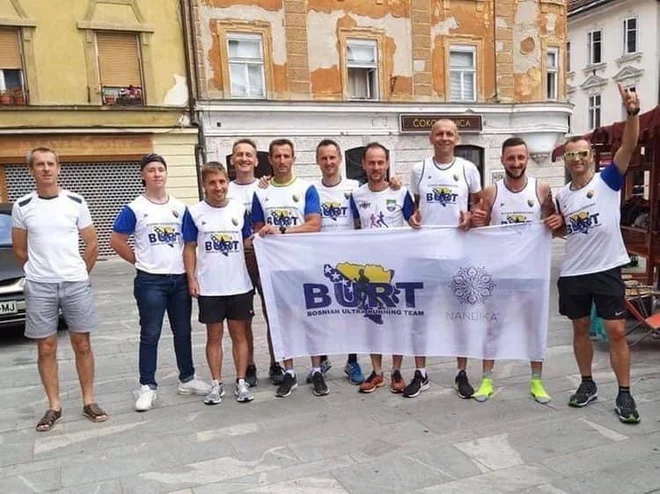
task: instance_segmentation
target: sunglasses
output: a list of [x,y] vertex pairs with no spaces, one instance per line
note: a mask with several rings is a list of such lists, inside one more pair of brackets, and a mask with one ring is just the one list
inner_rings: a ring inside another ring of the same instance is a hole
[[565,152],[563,156],[565,161],[574,161],[588,158],[590,154],[590,150],[582,150],[584,151],[579,151]]

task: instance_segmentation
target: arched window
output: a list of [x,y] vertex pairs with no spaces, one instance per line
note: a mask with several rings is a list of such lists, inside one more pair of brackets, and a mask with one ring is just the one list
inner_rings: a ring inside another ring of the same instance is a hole
[[[255,177],[259,178],[266,175],[272,176],[272,168],[268,160],[268,152],[262,151],[257,151],[257,157],[258,161],[257,166],[255,169]],[[234,168],[231,164],[231,153],[226,156],[226,166],[228,171],[229,179],[233,181],[236,177],[236,173]]]

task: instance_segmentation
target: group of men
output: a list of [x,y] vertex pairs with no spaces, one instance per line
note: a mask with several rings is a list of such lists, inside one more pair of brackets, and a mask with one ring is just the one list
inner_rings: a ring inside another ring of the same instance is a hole
[[[288,138],[271,141],[268,152],[273,177],[256,179],[257,147],[249,138],[234,142],[230,161],[237,175],[232,182],[221,163],[209,162],[200,170],[205,199],[189,208],[166,191],[167,164],[160,155],[145,156],[140,165],[145,192],[121,210],[116,219],[110,243],[119,256],[135,266],[134,294],[140,316],[139,387],[135,410],[148,411],[158,398],[156,377],[158,344],[166,311],[170,322],[179,374],[178,393],[203,395],[205,404],[219,404],[225,392],[222,374],[222,338],[225,319],[231,339],[235,376],[234,394],[237,402],[252,402],[252,390],[258,383],[252,331],[254,289],[262,290],[252,243],[253,235],[287,235],[308,232],[443,225],[464,229],[517,222],[544,222],[553,234],[567,237],[566,256],[558,283],[560,312],[573,321],[575,357],[583,380],[568,404],[583,407],[598,397],[591,371],[593,352],[588,330],[593,303],[609,334],[611,362],[619,385],[615,408],[622,422],[637,423],[640,419],[630,391],[630,358],[625,336],[624,289],[619,269],[629,262],[619,229],[619,194],[639,133],[639,101],[636,93],[620,89],[623,104],[628,114],[622,143],[611,165],[596,174],[589,142],[579,137],[566,141],[564,159],[572,180],[553,198],[548,185],[525,174],[530,154],[524,141],[514,136],[503,143],[501,160],[506,177],[483,190],[476,165],[454,155],[460,137],[452,120],[435,121],[429,137],[434,155],[413,167],[409,189],[389,177],[389,151],[376,141],[366,146],[361,160],[368,181],[364,185],[341,176],[341,148],[336,142],[325,138],[316,147],[316,160],[322,176],[315,184],[294,176],[295,146]],[[50,430],[61,417],[56,355],[58,310],[62,312],[69,328],[82,390],[84,416],[101,423],[109,416],[94,400],[93,389],[94,362],[88,335],[97,326],[89,275],[98,251],[95,231],[84,198],[58,187],[59,164],[55,151],[39,147],[28,154],[28,168],[36,183],[36,191],[16,201],[13,212],[14,252],[25,269],[27,313],[25,335],[38,341],[38,366],[50,407],[36,426],[39,431]],[[413,399],[430,386],[425,355],[415,356],[414,377],[406,384],[401,373],[402,355],[393,355],[389,390]],[[493,361],[483,360],[483,377],[476,392],[468,380],[466,357],[458,357],[455,384],[459,397],[486,401],[494,393]],[[207,328],[206,355],[212,381],[210,385],[196,377],[191,348],[191,315],[193,298],[198,300],[199,320]],[[386,384],[381,355],[371,354],[372,372],[365,378],[355,354],[349,354],[344,371],[361,393],[371,393]],[[268,329],[270,359],[269,378],[277,386],[276,397],[288,397],[298,385],[293,359],[285,359],[282,367],[275,357]],[[324,376],[332,365],[326,355],[314,355],[307,380],[318,397],[330,393]],[[542,362],[531,362],[530,395],[541,404],[551,401],[541,379]],[[576,221],[586,215],[598,214],[598,223]],[[78,250],[78,235],[86,245],[82,257]],[[261,296],[264,315],[268,324],[267,309]]]

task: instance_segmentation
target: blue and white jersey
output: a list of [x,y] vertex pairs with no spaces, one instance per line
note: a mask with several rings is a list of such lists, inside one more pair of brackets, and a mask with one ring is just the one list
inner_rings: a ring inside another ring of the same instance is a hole
[[251,235],[251,226],[244,207],[238,200],[230,199],[225,207],[213,207],[204,200],[189,208],[183,219],[183,234],[184,242],[197,242],[197,261],[196,274],[201,296],[225,296],[243,294],[253,289],[246,267],[243,241]]
[[331,231],[350,230],[354,229],[354,223],[350,207],[350,200],[352,193],[361,186],[357,180],[342,178],[340,182],[333,186],[328,186],[324,185],[322,180],[318,181],[315,186],[319,194],[321,204],[322,224],[321,231]]
[[304,224],[306,215],[315,214],[321,214],[320,197],[315,187],[302,179],[294,178],[289,184],[281,185],[272,181],[266,189],[257,189],[254,196],[252,211],[252,223],[264,223],[270,225],[289,227],[296,227]]
[[560,276],[575,276],[600,272],[624,265],[630,262],[620,231],[620,192],[624,178],[613,163],[595,174],[589,183],[577,190],[572,190],[572,182],[559,189],[556,198],[558,210],[563,217],[566,227],[566,252]]
[[251,184],[238,184],[234,181],[230,182],[228,186],[227,198],[238,200],[246,208],[248,216],[251,216],[251,210],[255,192],[258,188],[258,179],[255,179]]
[[163,204],[153,203],[142,194],[122,209],[115,221],[113,231],[122,234],[134,236],[135,253],[136,261],[135,265],[138,270],[153,274],[181,274],[185,273],[183,261],[183,240],[181,234],[181,227],[186,207],[184,203],[170,195],[167,202]]
[[362,229],[390,228],[407,226],[407,222],[414,212],[414,205],[413,200],[406,187],[401,187],[397,192],[388,187],[382,191],[375,192],[370,190],[368,182],[352,193],[350,204],[354,219],[359,219]]

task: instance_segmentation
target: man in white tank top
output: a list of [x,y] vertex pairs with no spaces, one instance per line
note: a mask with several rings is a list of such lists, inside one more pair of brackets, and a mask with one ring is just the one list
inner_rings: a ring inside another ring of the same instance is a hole
[[619,387],[615,410],[623,423],[638,423],[640,419],[635,402],[630,393],[630,359],[625,327],[625,288],[619,271],[629,260],[620,229],[620,193],[629,164],[638,142],[640,105],[636,92],[623,89],[618,85],[622,100],[628,115],[621,143],[611,164],[598,173],[594,172],[593,155],[589,141],[580,137],[569,138],[564,147],[564,160],[572,181],[557,192],[558,211],[563,215],[566,226],[566,252],[558,283],[560,313],[572,320],[574,335],[574,352],[583,381],[569,400],[569,405],[579,407],[585,406],[597,397],[597,388],[592,378],[593,347],[589,336],[591,306],[595,304],[597,315],[602,318],[609,337],[610,359]]
[[[529,158],[528,146],[521,138],[512,137],[505,140],[502,146],[501,162],[505,170],[505,178],[486,188],[482,198],[472,216],[473,226],[499,225],[535,222],[543,219],[547,226],[554,230],[560,229],[563,224],[561,217],[556,212],[549,185],[526,175],[526,170]],[[537,402],[545,404],[550,402],[551,398],[545,390],[542,381],[542,361],[532,361],[531,366],[532,375],[530,385],[530,393]],[[483,376],[481,384],[473,397],[480,402],[485,402],[494,392],[492,374],[495,360],[483,360]],[[497,345],[497,335],[487,335],[487,345]],[[528,346],[538,347],[547,343],[535,341]],[[526,332],[525,336],[533,338],[534,332]]]
[[[474,164],[455,155],[455,148],[460,140],[456,124],[450,120],[438,120],[433,125],[428,139],[434,148],[434,155],[415,165],[411,174],[410,192],[414,195],[416,210],[414,220],[416,224],[427,225],[458,226],[463,229],[470,228],[470,205],[478,202],[482,194],[480,173]],[[425,366],[426,360],[425,356],[415,356],[416,369],[413,379],[402,392],[404,397],[414,398],[429,387],[429,381]],[[466,374],[467,358],[457,357],[457,373],[455,384],[460,398],[470,398],[474,392]]]

